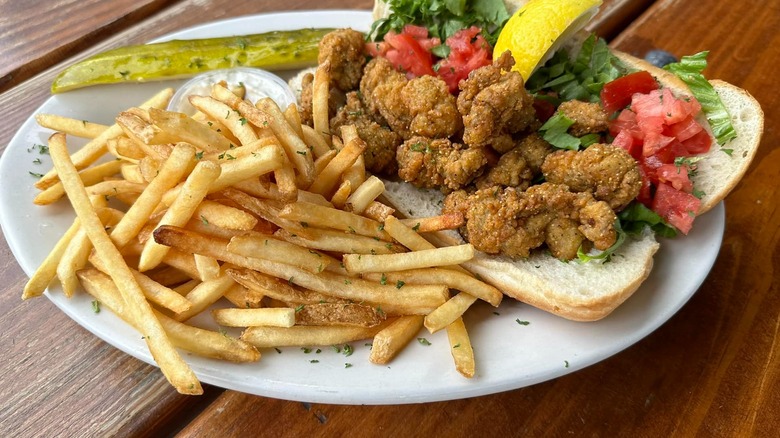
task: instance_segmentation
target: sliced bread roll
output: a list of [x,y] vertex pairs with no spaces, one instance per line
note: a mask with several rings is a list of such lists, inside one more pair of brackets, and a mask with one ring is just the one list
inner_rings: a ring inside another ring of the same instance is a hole
[[[608,263],[594,263],[562,262],[539,250],[527,259],[517,260],[481,253],[465,267],[509,296],[559,316],[578,321],[594,321],[605,317],[633,294],[648,276],[653,266],[653,257],[660,246],[652,232],[648,231],[638,238],[628,238]],[[711,81],[730,113],[738,137],[723,147],[734,151],[729,155],[714,143],[710,152],[702,155],[698,165],[699,171],[693,182],[698,189],[705,192],[699,214],[706,212],[723,199],[736,185],[747,169],[759,145],[763,127],[763,113],[757,101],[745,91],[722,81]],[[445,197],[438,191],[417,189],[409,184],[387,181],[385,196],[401,213],[414,217],[421,217],[439,214]],[[650,71],[664,87],[669,87],[677,95],[690,95],[690,89],[673,74],[626,54],[617,54],[629,66]],[[463,242],[458,233],[440,233],[432,238],[440,245],[450,245]],[[708,126],[702,115],[703,126]]]

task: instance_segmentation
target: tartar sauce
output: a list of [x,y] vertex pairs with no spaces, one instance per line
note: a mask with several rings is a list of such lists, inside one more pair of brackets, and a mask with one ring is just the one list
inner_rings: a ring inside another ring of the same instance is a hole
[[263,69],[241,67],[207,72],[194,77],[179,88],[170,101],[168,109],[174,111],[192,115],[198,111],[189,103],[188,96],[193,95],[201,95],[206,96],[210,95],[212,85],[224,80],[230,88],[243,83],[246,89],[245,99],[253,103],[261,98],[270,97],[283,109],[296,101],[295,95],[287,83],[277,76]]

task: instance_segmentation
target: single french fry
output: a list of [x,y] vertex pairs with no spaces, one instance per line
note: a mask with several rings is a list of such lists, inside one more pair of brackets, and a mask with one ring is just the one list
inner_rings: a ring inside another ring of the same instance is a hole
[[197,254],[194,254],[194,258],[196,267],[203,281],[207,281],[215,279],[220,276],[221,267],[218,262],[214,259],[210,257]]
[[233,230],[252,230],[257,224],[257,218],[243,210],[206,199],[200,203],[193,215],[194,218],[197,218],[204,223],[212,226]]
[[388,254],[403,251],[403,248],[391,242],[386,242],[370,237],[329,230],[310,228],[306,228],[306,236],[283,229],[277,230],[274,235],[288,242],[311,249],[336,252],[356,254]]
[[[190,292],[198,285],[202,282],[198,279],[191,279],[190,280],[188,276],[184,283],[182,283],[171,289],[182,296],[186,296]],[[175,270],[175,268],[167,267],[163,270]]]
[[382,323],[386,318],[385,313],[378,310],[374,307],[369,305],[356,303],[316,303],[312,304],[302,304],[295,308],[295,325],[307,325],[320,326],[333,325],[348,326],[373,327]]
[[410,284],[442,284],[446,285],[450,288],[465,292],[475,297],[483,300],[496,307],[500,305],[503,295],[498,289],[476,278],[466,271],[456,270],[445,268],[425,268],[419,269],[404,270],[395,272],[388,271],[380,273],[363,274],[364,278],[378,280],[382,279],[391,282],[403,281]]
[[[163,225],[184,226],[192,216],[198,206],[208,192],[211,185],[219,176],[221,168],[216,163],[206,161],[197,164],[185,182],[176,200],[172,203],[159,223]],[[168,248],[149,239],[146,243],[139,262],[139,271],[143,272],[156,267],[166,255]]]
[[356,254],[345,254],[342,259],[347,271],[356,273],[377,272],[388,272],[439,266],[458,265],[474,258],[474,248],[470,243],[461,245],[393,254],[378,254],[374,255]]
[[315,175],[320,175],[322,172],[337,154],[339,150],[331,149],[324,152],[319,156],[317,158],[314,162]]
[[221,298],[227,290],[235,284],[234,280],[229,275],[223,275],[214,279],[201,282],[187,294],[186,298],[192,305],[190,309],[183,312],[176,313],[174,319],[180,322],[185,321],[203,311],[212,304]]
[[301,268],[314,273],[323,271],[330,264],[330,259],[317,252],[268,236],[262,236],[246,235],[233,237],[227,247],[228,250],[237,254],[249,257],[253,257],[288,264]]
[[134,141],[126,137],[121,136],[108,140],[106,144],[108,151],[117,158],[123,161],[137,164],[141,159],[147,155],[147,152]]
[[123,179],[121,180],[108,180],[96,183],[86,187],[87,193],[91,196],[102,196],[105,198],[109,198],[124,194],[141,194],[147,185],[131,182]]
[[35,118],[38,124],[42,127],[65,133],[65,134],[88,139],[93,139],[100,135],[110,127],[108,126],[83,120],[78,120],[68,117],[50,114],[36,114]]
[[[78,171],[84,169],[104,155],[107,151],[106,142],[110,139],[120,135],[124,132],[118,125],[114,124],[73,154],[71,160]],[[165,107],[172,96],[174,92],[172,88],[166,88],[141,105],[142,108],[155,107]],[[58,179],[56,169],[52,169],[35,183],[36,187],[43,190],[56,183]]]
[[461,292],[451,298],[445,303],[429,314],[425,316],[424,324],[430,333],[434,333],[448,326],[463,315],[468,308],[475,302],[477,298],[466,293]]
[[[246,118],[228,104],[220,101],[209,96],[204,96],[190,95],[189,100],[192,105],[213,119],[218,120],[231,131],[243,146],[257,140],[258,137],[253,128],[248,123]],[[228,91],[234,98],[239,99],[229,91]]]
[[296,179],[295,170],[288,161],[284,165],[274,171],[274,177],[281,200],[285,202],[292,202],[296,200],[298,196],[298,189]]
[[[56,271],[62,287],[64,295],[69,298],[73,296],[78,288],[78,279],[75,272],[83,268],[87,262],[92,249],[92,245],[84,229],[80,227],[77,233],[68,245],[59,262]],[[122,217],[122,213],[114,209],[100,208],[98,211],[98,215],[102,223],[106,226],[112,226],[118,222]],[[92,203],[94,207],[99,201],[93,198]],[[101,204],[105,204],[104,200]]]
[[290,308],[265,308],[243,309],[228,308],[212,310],[212,315],[216,323],[223,326],[234,327],[268,326],[275,327],[292,327],[296,321],[296,313],[294,309]]
[[76,168],[68,154],[64,134],[54,134],[49,140],[49,148],[58,176],[63,183],[67,195],[99,257],[105,261],[111,278],[116,284],[125,302],[130,309],[130,314],[137,327],[146,340],[149,348],[164,375],[179,392],[186,394],[202,394],[202,388],[198,379],[186,363],[182,360],[145,298],[131,271],[104,229],[90,202]]
[[339,184],[340,177],[347,168],[351,167],[365,149],[367,144],[358,138],[357,140],[347,143],[327,165],[312,184],[308,188],[309,191],[321,194],[327,198],[331,196],[333,192]]
[[240,339],[259,348],[266,348],[296,346],[326,346],[349,343],[354,341],[373,337],[380,326],[367,328],[363,327],[339,326],[295,326],[287,328],[258,326],[246,328]]
[[[123,162],[117,160],[114,160],[82,170],[79,175],[84,185],[92,185],[101,181],[105,178],[119,173]],[[65,193],[62,183],[58,182],[52,185],[37,195],[33,201],[36,205],[47,205],[53,203],[62,198]]]
[[146,185],[146,181],[141,173],[138,165],[129,163],[123,163],[121,170],[121,176],[127,181],[133,183]]
[[[226,336],[222,333],[202,329],[177,322],[159,312],[154,311],[155,315],[173,344],[177,347],[201,356],[227,360],[234,362],[255,362],[261,357],[256,348],[240,340]],[[113,281],[105,274],[95,269],[85,269],[77,273],[86,291],[96,299],[101,305],[106,307],[128,323],[138,328]]]
[[447,327],[447,333],[451,352],[457,371],[466,378],[473,378],[475,371],[475,363],[473,351],[469,336],[462,318],[459,317]]
[[80,228],[80,221],[76,219],[45,258],[25,285],[21,299],[27,299],[39,296],[43,293],[57,274],[57,267],[71,240],[75,238]]
[[400,222],[418,233],[430,232],[456,229],[465,223],[465,219],[461,213],[453,213],[436,216],[419,218],[400,219]]
[[392,216],[395,212],[395,209],[377,201],[372,201],[368,206],[361,214],[365,216],[371,218],[380,222],[384,222],[387,218]]
[[331,150],[332,150],[326,141],[325,137],[316,132],[313,128],[307,125],[301,125],[302,137],[305,143],[311,147],[315,158],[319,158]]
[[163,165],[159,173],[150,183],[128,210],[123,218],[114,228],[111,233],[111,238],[118,247],[122,247],[137,235],[159,204],[164,194],[177,184],[179,180],[195,166],[195,150],[192,146],[185,143],[179,143],[174,148],[170,156]]
[[262,308],[262,302],[265,296],[261,293],[255,290],[248,288],[238,282],[232,286],[224,293],[224,297],[234,305],[239,308],[253,309],[254,308]]
[[[365,163],[365,158],[362,153],[349,168],[344,171],[343,180],[349,181],[353,188],[357,188],[365,182],[367,178]],[[341,127],[342,141],[346,144],[352,141],[359,141],[360,139],[356,127],[353,125],[345,125]]]
[[315,131],[325,138],[327,143],[330,138],[329,115],[329,98],[330,92],[329,88],[330,78],[330,62],[326,61],[319,64],[314,74],[314,78],[312,86],[312,113],[313,127]]
[[302,202],[291,203],[286,205],[279,212],[280,217],[293,221],[305,223],[309,226],[334,229],[365,236],[374,237],[386,241],[391,241],[390,236],[384,231],[381,223],[365,217],[352,213],[334,208],[328,207]]
[[385,187],[383,181],[372,175],[356,188],[349,197],[346,202],[345,207],[347,210],[360,215],[376,198],[384,192]]
[[287,121],[293,129],[298,137],[304,139],[303,131],[301,127],[301,120],[297,105],[293,103],[289,105],[284,111],[284,115]]
[[396,356],[419,332],[423,324],[423,317],[419,315],[411,315],[407,316],[402,316],[398,318],[385,328],[377,333],[373,338],[369,360],[375,364],[386,364]]
[[331,202],[334,206],[336,208],[340,210],[343,209],[346,202],[351,193],[352,185],[349,180],[343,180],[336,190],[331,198]]

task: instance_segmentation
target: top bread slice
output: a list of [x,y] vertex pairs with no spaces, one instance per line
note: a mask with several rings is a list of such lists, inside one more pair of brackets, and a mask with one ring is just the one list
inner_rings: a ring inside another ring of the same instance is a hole
[[[536,251],[530,258],[517,260],[481,253],[464,266],[485,281],[497,287],[510,297],[571,320],[584,321],[596,321],[608,315],[636,291],[650,273],[653,265],[653,257],[659,247],[653,233],[648,230],[639,237],[629,237],[608,263],[561,262],[543,251]],[[693,180],[696,188],[704,192],[700,214],[709,210],[728,195],[746,171],[758,147],[763,129],[763,113],[757,101],[746,91],[722,81],[714,80],[712,84],[729,111],[738,137],[722,147],[732,150],[727,154],[714,141],[710,151],[700,156],[697,175]],[[400,211],[413,217],[420,217],[439,214],[444,196],[436,190],[420,190],[407,183],[386,181],[385,198]],[[615,52],[631,68],[649,70],[662,86],[670,88],[676,95],[692,95],[687,86],[674,75],[627,54]],[[457,232],[439,233],[431,238],[439,245],[452,245],[464,241]],[[705,118],[701,116],[700,122],[711,132]]]

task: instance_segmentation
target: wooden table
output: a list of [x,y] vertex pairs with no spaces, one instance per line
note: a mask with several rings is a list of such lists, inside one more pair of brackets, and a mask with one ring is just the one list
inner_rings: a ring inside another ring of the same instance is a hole
[[[519,390],[465,400],[398,406],[345,406],[292,402],[258,397],[207,386],[202,397],[179,396],[156,369],[118,351],[81,328],[43,298],[22,302],[19,297],[26,278],[4,241],[0,240],[0,431],[1,436],[286,436],[309,435],[346,436],[492,436],[496,435],[679,436],[774,436],[780,428],[780,301],[779,281],[780,197],[780,132],[780,90],[775,75],[780,53],[780,1],[742,2],[663,0],[654,1],[608,0],[591,28],[610,38],[613,47],[642,56],[647,49],[663,48],[679,55],[710,49],[708,77],[721,78],[747,89],[759,99],[767,116],[763,143],[748,174],[726,201],[726,231],[716,266],[690,302],[659,330],[623,352],[579,372]],[[311,8],[369,9],[369,0],[321,0],[314,5],[302,0],[144,0],[32,1],[4,2],[0,28],[0,118],[0,153],[29,114],[48,97],[51,80],[64,65],[107,48],[146,41],[163,34],[203,22],[247,14]]]

